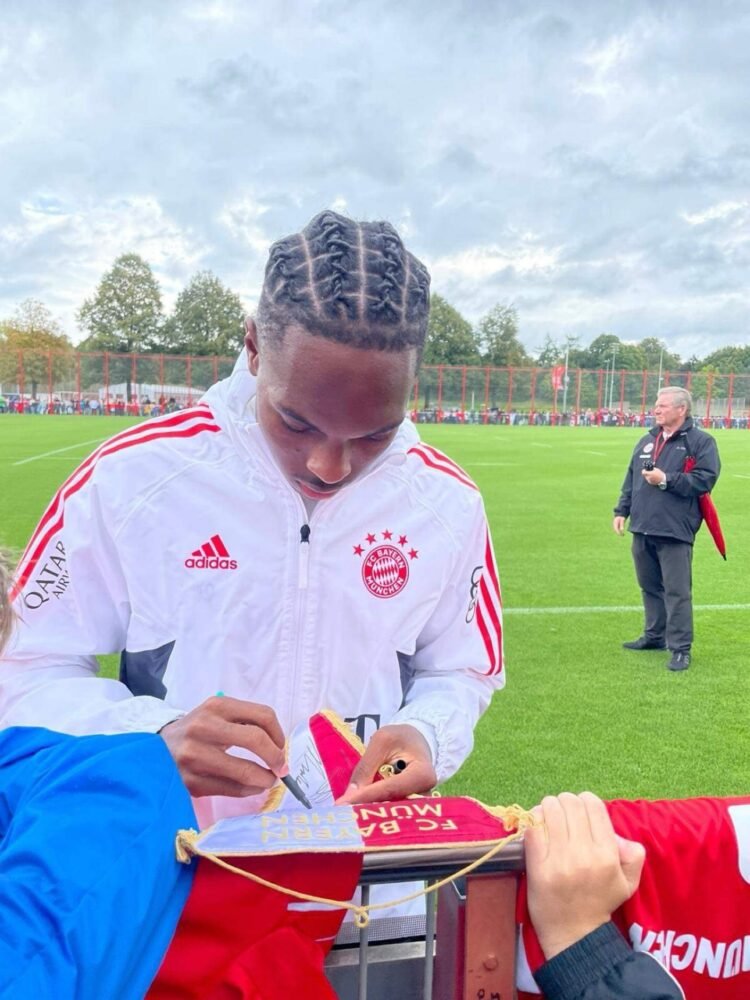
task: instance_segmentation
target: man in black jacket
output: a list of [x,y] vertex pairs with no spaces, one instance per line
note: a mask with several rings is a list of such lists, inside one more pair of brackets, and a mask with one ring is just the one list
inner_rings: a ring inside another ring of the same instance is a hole
[[[681,387],[668,387],[659,391],[654,409],[656,424],[638,443],[633,453],[614,514],[613,529],[620,535],[624,534],[626,518],[630,518],[629,530],[633,533],[632,551],[638,581],[642,592],[645,615],[644,634],[637,639],[623,644],[626,649],[644,650],[670,648],[672,655],[667,667],[675,672],[689,667],[693,633],[692,610],[692,552],[694,539],[702,520],[698,497],[712,490],[721,469],[715,439],[696,427],[691,416],[691,395]],[[685,472],[686,460],[694,459],[694,466]]]

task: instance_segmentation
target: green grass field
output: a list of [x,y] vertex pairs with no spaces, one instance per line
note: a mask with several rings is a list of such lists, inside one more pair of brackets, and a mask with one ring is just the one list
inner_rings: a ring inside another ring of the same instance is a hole
[[[632,446],[640,432],[618,429],[426,426],[422,436],[457,460],[482,488],[493,533],[503,589],[508,683],[479,725],[475,752],[449,788],[492,802],[532,804],[547,792],[588,788],[607,798],[746,794],[750,789],[750,633],[749,558],[750,432],[718,433],[724,473],[714,493],[727,539],[730,561],[723,563],[704,529],[697,538],[694,563],[695,641],[693,665],[684,675],[665,670],[667,653],[626,653],[619,644],[640,634],[641,615],[627,539],[613,535],[611,513]],[[21,417],[0,416],[0,543],[18,554],[59,482],[104,438],[136,421],[127,418]],[[105,659],[104,669],[115,669],[111,658]]]

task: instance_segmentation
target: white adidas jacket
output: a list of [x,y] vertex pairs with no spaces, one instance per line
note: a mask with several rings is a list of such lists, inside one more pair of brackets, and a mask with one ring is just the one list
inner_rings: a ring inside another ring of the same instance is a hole
[[[420,441],[407,420],[389,448],[358,480],[314,508],[309,525],[302,500],[277,467],[253,414],[254,378],[240,365],[232,377],[214,386],[197,407],[126,429],[96,450],[61,487],[42,518],[19,566],[14,597],[20,623],[0,667],[0,726],[33,725],[76,734],[156,731],[217,692],[273,706],[285,732],[323,707],[346,717],[366,741],[381,723],[413,723],[430,742],[441,781],[455,772],[472,748],[474,724],[504,681],[499,587],[481,496],[460,467]],[[97,677],[95,654],[122,652],[120,681]],[[201,814],[205,821],[248,808],[233,800],[218,799]]]

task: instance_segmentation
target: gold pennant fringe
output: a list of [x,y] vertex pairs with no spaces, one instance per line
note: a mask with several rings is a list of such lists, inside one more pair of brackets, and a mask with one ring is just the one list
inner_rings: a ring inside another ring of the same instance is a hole
[[271,882],[259,876],[230,864],[217,855],[202,851],[198,844],[199,834],[194,829],[179,830],[176,839],[176,857],[179,862],[189,864],[193,856],[202,857],[229,871],[237,874],[255,883],[301,901],[316,903],[352,911],[355,924],[360,929],[368,927],[371,911],[397,906],[433,892],[471,873],[491,859],[510,843],[520,840],[526,830],[541,823],[534,815],[519,805],[515,804],[507,807],[492,807],[488,810],[499,819],[507,829],[515,831],[496,842],[479,858],[452,874],[406,896],[383,903],[376,903],[363,906],[347,901],[332,899],[305,893]]

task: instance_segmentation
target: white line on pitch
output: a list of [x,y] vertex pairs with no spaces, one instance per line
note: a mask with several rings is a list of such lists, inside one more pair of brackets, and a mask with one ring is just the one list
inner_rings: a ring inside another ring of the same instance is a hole
[[554,445],[537,442],[530,442],[531,446],[538,447],[549,448],[553,448],[553,446]]
[[94,443],[99,443],[108,439],[107,436],[84,442],[79,442],[73,445],[40,454],[12,463],[15,466],[20,466],[38,460],[76,449]]
[[750,479],[750,475],[734,474],[734,477],[737,478],[746,479]]
[[598,456],[607,457],[607,453],[605,453],[598,451],[586,450],[585,454],[586,453]]
[[[631,606],[600,606],[578,607],[532,607],[520,608],[508,607],[504,608],[504,614],[533,615],[559,615],[597,613],[620,613],[642,611],[642,605],[633,605]],[[704,605],[694,605],[694,611],[700,611],[750,610],[750,604],[708,604]]]

